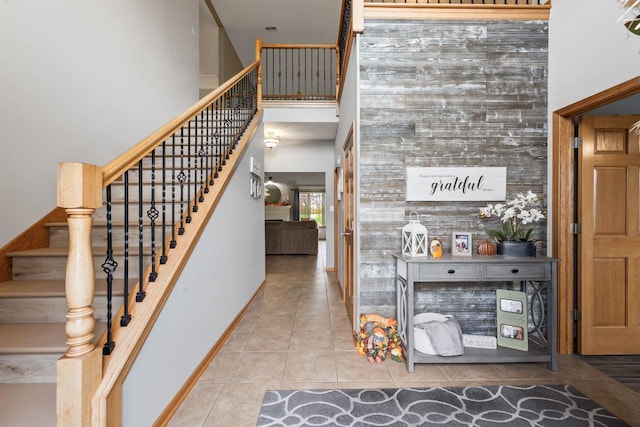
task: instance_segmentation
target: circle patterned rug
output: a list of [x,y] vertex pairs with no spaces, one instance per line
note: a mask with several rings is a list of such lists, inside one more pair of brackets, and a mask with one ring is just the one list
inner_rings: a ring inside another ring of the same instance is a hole
[[300,390],[268,390],[265,394],[257,426],[487,426],[564,426],[628,426],[624,422],[570,385],[534,385],[528,386],[483,386],[388,389]]

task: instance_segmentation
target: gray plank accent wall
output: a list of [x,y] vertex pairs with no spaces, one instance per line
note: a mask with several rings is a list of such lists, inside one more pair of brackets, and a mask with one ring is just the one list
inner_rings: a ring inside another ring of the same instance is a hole
[[[366,20],[364,32],[360,38],[360,138],[359,142],[360,312],[395,316],[394,267],[391,252],[401,250],[400,230],[407,222],[411,211],[417,211],[431,238],[437,236],[443,241],[445,252],[450,251],[452,231],[473,232],[473,245],[488,238],[486,230],[499,227],[498,222],[481,220],[475,214],[486,202],[405,202],[406,167],[476,166],[507,166],[507,197],[529,189],[547,198],[547,107],[548,21],[448,21]],[[490,287],[468,284],[446,288],[451,307],[436,306],[439,312],[464,316],[469,310],[469,295],[473,296],[480,311],[492,310],[496,296]],[[535,225],[535,236],[540,239],[546,238],[546,221]],[[423,311],[429,311],[430,301],[416,300]],[[493,328],[492,324],[478,324],[478,332]],[[546,253],[546,242],[538,243],[539,252]],[[491,323],[493,315],[476,313]]]

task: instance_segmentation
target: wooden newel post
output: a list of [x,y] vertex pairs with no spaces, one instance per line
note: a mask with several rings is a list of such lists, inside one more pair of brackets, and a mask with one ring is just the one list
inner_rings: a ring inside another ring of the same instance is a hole
[[79,163],[59,163],[58,168],[58,206],[64,208],[68,214],[69,246],[65,284],[66,299],[68,308],[66,330],[68,349],[63,357],[58,361],[57,372],[57,408],[58,426],[74,425],[88,425],[90,418],[90,401],[101,379],[101,349],[94,346],[95,324],[93,303],[95,288],[95,273],[91,243],[92,216],[96,208],[102,206],[102,170],[98,166]]

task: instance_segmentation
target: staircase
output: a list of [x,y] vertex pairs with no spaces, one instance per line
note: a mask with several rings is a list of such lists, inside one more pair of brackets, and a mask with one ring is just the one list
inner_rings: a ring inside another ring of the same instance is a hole
[[[12,280],[0,283],[0,403],[0,425],[22,426],[56,426],[55,402],[56,363],[67,349],[65,327],[67,308],[65,297],[65,273],[69,239],[67,223],[46,223],[49,230],[49,247],[8,253],[12,264]],[[92,235],[93,256],[96,275],[96,289],[94,303],[96,323],[96,341],[103,334],[107,320],[107,281],[101,265],[105,261],[107,230],[106,207],[95,211]],[[124,240],[123,183],[113,183],[112,188],[112,232],[115,258],[121,262],[123,255]],[[130,241],[129,292],[135,292],[134,287],[138,281],[138,224],[137,203],[130,205],[129,228]],[[122,305],[124,297],[124,282],[121,268],[116,270],[113,286],[113,313]],[[145,262],[150,261],[150,227],[148,218],[143,222]],[[143,176],[144,194],[150,194],[150,160],[145,158]],[[36,406],[40,409],[36,411],[25,410],[24,397],[29,398],[30,406]],[[155,234],[157,243],[162,241],[161,226],[156,226]],[[129,173],[136,184],[137,195],[137,169]],[[40,401],[32,402],[35,395]]]
[[[121,419],[121,396],[113,387],[122,387],[128,363],[133,363],[142,343],[188,259],[190,253],[240,160],[234,151],[239,146],[245,149],[258,128],[262,115],[258,110],[257,61],[186,111],[104,167],[67,163],[63,168],[64,180],[59,183],[59,203],[66,208],[75,232],[74,245],[70,248],[67,222],[48,222],[48,242],[26,231],[2,250],[7,259],[0,260],[3,269],[11,266],[11,279],[0,283],[0,426],[31,426],[104,424]],[[101,368],[98,354],[82,341],[91,336],[90,289],[84,286],[83,277],[92,270],[85,264],[93,259],[95,290],[93,297],[94,343],[102,347],[110,316],[116,344],[114,353],[104,356]],[[100,205],[100,199],[95,195],[103,185],[103,206],[93,213],[91,231],[85,225],[90,211],[85,207]],[[130,302],[131,323],[122,325],[118,311],[125,300]],[[134,302],[139,282],[143,283],[149,297],[138,303]],[[83,258],[81,251],[89,245],[89,230],[93,257]],[[74,311],[72,327],[67,331],[68,304]],[[67,260],[71,248],[73,256],[72,274],[67,272]],[[28,246],[40,248],[7,252],[7,248]],[[112,273],[112,289],[108,290],[108,273]],[[81,371],[74,370],[78,362],[85,363]],[[45,218],[60,217],[56,211]],[[56,392],[61,401],[56,409]],[[42,221],[31,229],[41,229]],[[0,277],[9,277],[6,269]],[[66,280],[72,286],[65,290]],[[161,264],[166,257],[166,270]],[[106,299],[111,292],[111,305]],[[68,336],[74,339],[67,345]]]

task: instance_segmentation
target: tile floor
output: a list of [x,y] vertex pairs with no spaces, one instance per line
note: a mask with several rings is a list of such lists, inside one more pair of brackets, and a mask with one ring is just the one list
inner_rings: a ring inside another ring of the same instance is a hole
[[407,373],[405,365],[388,359],[381,365],[372,365],[354,350],[349,319],[338,288],[335,273],[325,273],[324,250],[322,246],[318,256],[267,256],[267,285],[171,420],[168,426],[255,426],[265,389],[343,388],[477,385],[504,384],[570,383],[631,425],[640,427],[640,395],[596,370],[577,358],[569,355],[560,355],[558,371],[550,372],[543,363],[516,364],[430,365],[417,365],[413,374]]

